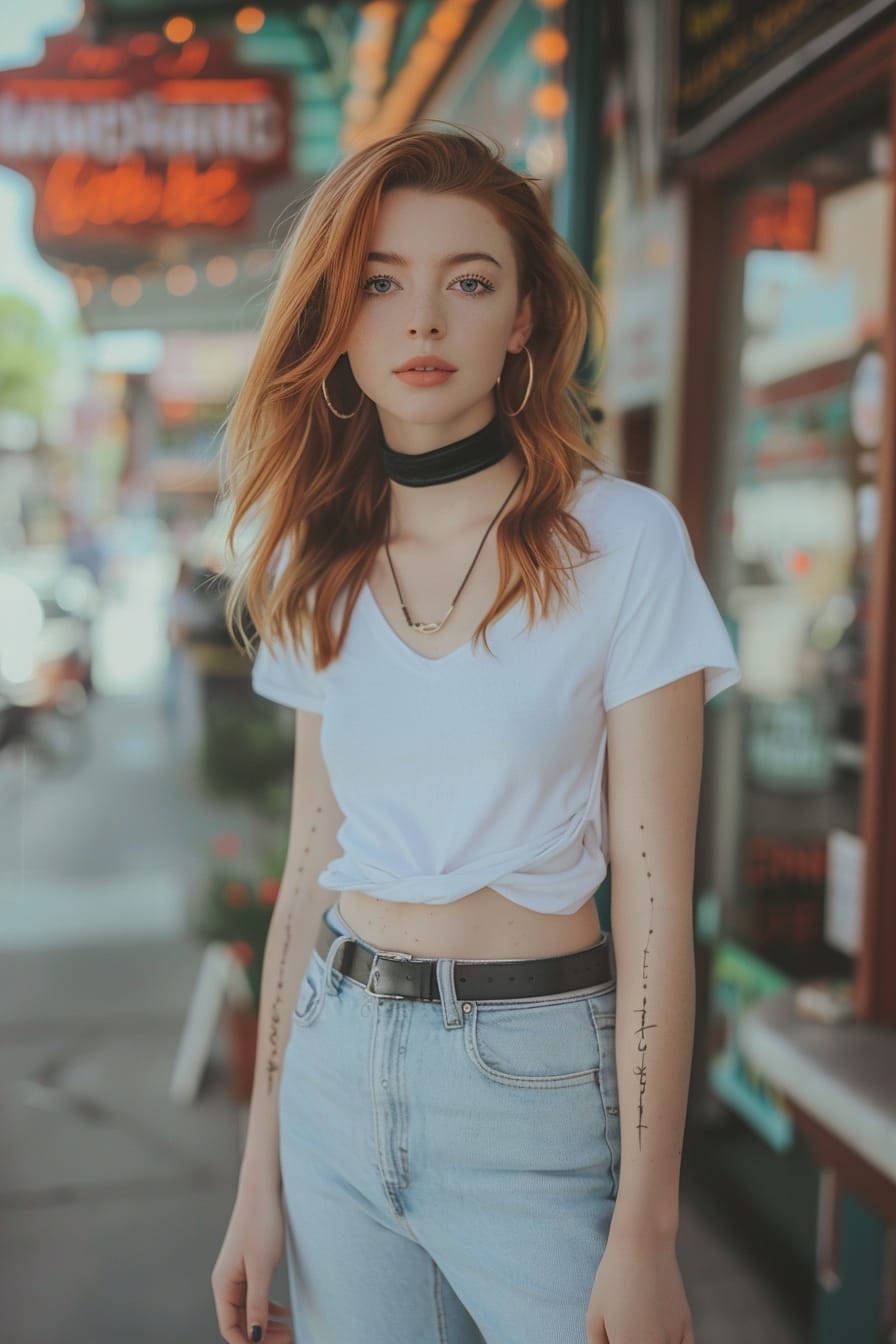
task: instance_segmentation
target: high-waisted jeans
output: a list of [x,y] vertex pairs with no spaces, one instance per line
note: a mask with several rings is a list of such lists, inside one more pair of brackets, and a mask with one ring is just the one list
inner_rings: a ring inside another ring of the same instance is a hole
[[[587,1344],[585,1316],[598,1265],[604,1252],[619,1184],[620,1131],[615,1049],[616,983],[534,998],[464,1001],[454,992],[451,958],[437,962],[440,1002],[378,998],[332,965],[344,937],[335,938],[325,962],[315,950],[297,996],[278,1097],[287,1266],[295,1344]],[[334,903],[323,916],[334,932],[352,935]]]

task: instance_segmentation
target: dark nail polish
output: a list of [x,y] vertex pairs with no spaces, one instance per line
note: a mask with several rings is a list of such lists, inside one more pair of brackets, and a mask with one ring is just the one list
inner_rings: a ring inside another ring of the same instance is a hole
[[251,1339],[254,1344],[258,1344],[258,1342],[262,1340],[262,1327],[257,1324],[252,1326],[251,1333]]

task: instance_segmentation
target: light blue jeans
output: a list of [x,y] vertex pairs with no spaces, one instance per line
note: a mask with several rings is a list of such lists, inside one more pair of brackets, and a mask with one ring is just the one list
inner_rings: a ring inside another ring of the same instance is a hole
[[332,961],[351,932],[333,904],[323,917],[337,934],[325,961],[314,951],[297,997],[278,1094],[287,1267],[296,1344],[587,1344],[585,1317],[595,1275],[605,1248],[619,1183],[620,1131],[615,1049],[616,981],[555,995],[504,1000],[459,1000],[453,987],[451,958],[439,959],[437,971],[441,1002],[379,998],[335,968]]

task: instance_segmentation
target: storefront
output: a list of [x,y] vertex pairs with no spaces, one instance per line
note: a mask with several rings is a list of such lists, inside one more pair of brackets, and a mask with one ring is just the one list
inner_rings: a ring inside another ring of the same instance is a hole
[[[695,1111],[716,1119],[701,1132],[701,1155],[714,1180],[769,1237],[792,1281],[804,1278],[815,1343],[872,1344],[896,1324],[893,1283],[896,1213],[896,762],[896,447],[894,425],[896,283],[893,218],[896,22],[893,4],[681,5],[665,145],[665,179],[683,193],[686,223],[682,337],[671,492],[687,520],[702,569],[731,628],[742,666],[743,682],[708,714],[696,897],[705,1008],[695,1055]],[[841,981],[843,994],[816,994],[816,1012],[852,1006],[852,1019],[824,1022],[807,1018],[807,984]]]

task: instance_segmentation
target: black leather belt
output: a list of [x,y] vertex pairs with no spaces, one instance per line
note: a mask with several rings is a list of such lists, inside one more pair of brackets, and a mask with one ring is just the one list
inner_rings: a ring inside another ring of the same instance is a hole
[[[604,932],[598,944],[576,952],[553,957],[513,961],[454,961],[454,984],[458,999],[484,1000],[550,995],[592,987],[597,989],[612,980],[608,933]],[[437,959],[411,958],[403,954],[376,952],[354,939],[344,943],[333,963],[334,968],[379,997],[417,999],[434,1002],[440,1001],[436,972]],[[339,935],[323,919],[315,949],[325,961],[332,943]]]

